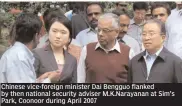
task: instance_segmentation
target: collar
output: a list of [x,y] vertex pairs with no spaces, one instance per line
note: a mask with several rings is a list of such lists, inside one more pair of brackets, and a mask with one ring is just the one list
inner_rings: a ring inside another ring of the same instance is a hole
[[135,24],[134,18],[130,20],[130,24]]
[[141,26],[145,24],[146,20],[145,19],[142,23],[138,24],[135,23],[134,18],[130,20],[130,24],[134,24],[140,26]]
[[89,27],[87,31],[86,30],[87,33],[92,32],[96,33],[96,30],[90,27]]
[[145,56],[149,56],[147,55],[151,56],[154,55],[159,56],[159,55],[163,48],[163,45],[156,53],[151,55],[146,51],[145,52]]
[[[167,51],[168,52],[169,52],[166,48],[162,46],[155,54],[159,57],[164,61],[165,61]],[[144,51],[143,52],[139,54],[137,59],[138,61],[142,60],[145,55],[146,57],[148,52],[146,50]]]
[[27,53],[29,57],[29,58],[33,60],[34,59],[34,55],[33,54],[30,50],[31,49],[27,49],[29,48],[24,44],[20,42],[16,41],[13,46],[17,46],[23,48]]
[[104,49],[100,44],[99,41],[96,45],[95,50],[97,50],[99,48],[103,49],[107,54],[110,50],[111,51],[115,50],[118,51],[120,54],[121,52],[119,43],[116,39],[116,45],[115,43],[114,47],[109,50]]

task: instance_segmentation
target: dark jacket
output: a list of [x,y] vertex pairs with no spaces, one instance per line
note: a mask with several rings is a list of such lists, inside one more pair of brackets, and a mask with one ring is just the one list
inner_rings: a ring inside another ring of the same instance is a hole
[[145,56],[145,51],[139,54],[133,58],[130,62],[128,76],[128,82],[133,83],[182,83],[182,61],[179,57],[174,54],[170,52],[164,47],[160,53],[157,57],[152,66],[150,72],[148,79],[149,80],[145,80],[147,79],[147,69],[144,57],[142,56]]
[[[38,77],[46,72],[54,71],[58,69],[58,66],[52,50],[51,46],[49,45],[44,48],[35,49],[33,52],[34,52],[35,60],[35,61],[34,65],[37,76]],[[64,49],[65,63],[61,74],[61,78],[60,81],[62,83],[76,83],[77,81],[77,61],[75,57],[74,57],[66,51]]]

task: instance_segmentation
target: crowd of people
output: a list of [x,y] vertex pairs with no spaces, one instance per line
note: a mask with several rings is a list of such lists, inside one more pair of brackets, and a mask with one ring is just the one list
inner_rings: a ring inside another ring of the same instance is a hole
[[[105,12],[103,7],[100,3],[92,2],[85,7],[76,12],[71,9],[66,13],[57,8],[47,9],[43,14],[41,19],[38,14],[27,12],[21,12],[15,21],[10,32],[9,42],[10,42],[9,48],[1,55],[0,66],[1,83],[182,83],[182,44],[181,46],[182,38],[182,24],[182,2],[176,2],[176,9],[171,9],[169,4],[165,2],[156,2],[151,4],[150,9],[146,2],[133,2],[133,17],[131,17],[127,8],[127,2],[117,2],[114,10],[110,12]],[[45,34],[40,32],[42,28],[45,28]]]

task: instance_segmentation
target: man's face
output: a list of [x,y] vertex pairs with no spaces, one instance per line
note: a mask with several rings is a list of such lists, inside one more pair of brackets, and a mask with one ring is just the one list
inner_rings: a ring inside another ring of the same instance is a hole
[[119,18],[120,22],[120,30],[119,37],[122,37],[127,33],[129,24],[130,24],[130,21],[129,17],[125,15],[121,15]]
[[158,19],[162,21],[162,22],[166,22],[167,18],[168,18],[168,14],[166,9],[162,7],[160,7],[155,9],[152,11],[152,13],[153,17]]
[[98,18],[101,14],[102,12],[102,10],[100,6],[96,4],[94,4],[89,6],[88,6],[87,10],[87,14],[88,20],[92,28],[93,28],[97,27],[98,23]]
[[98,22],[98,27],[97,31],[98,29],[98,35],[97,33],[98,37],[98,40],[100,44],[104,47],[108,47],[107,46],[112,44],[117,39],[119,32],[119,28],[117,28],[113,27],[112,23],[112,19],[101,18],[103,19],[99,19]]
[[151,52],[155,52],[162,46],[165,39],[165,35],[161,35],[160,27],[155,23],[149,23],[145,25],[144,26],[142,35],[142,39],[145,49],[150,52],[153,51]]
[[182,1],[179,1],[177,2],[176,3],[178,9],[182,9]]
[[122,10],[127,10],[127,4],[119,3],[118,2],[117,9]]
[[139,10],[135,10],[134,13],[134,19],[139,22],[141,22],[145,19],[146,11],[147,10],[141,9]]

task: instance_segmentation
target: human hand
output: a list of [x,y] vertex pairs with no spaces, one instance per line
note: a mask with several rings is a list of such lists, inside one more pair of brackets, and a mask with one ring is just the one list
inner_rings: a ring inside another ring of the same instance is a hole
[[48,74],[48,78],[52,81],[50,82],[58,82],[60,79],[61,72],[58,70],[56,71],[52,71],[52,72]]

